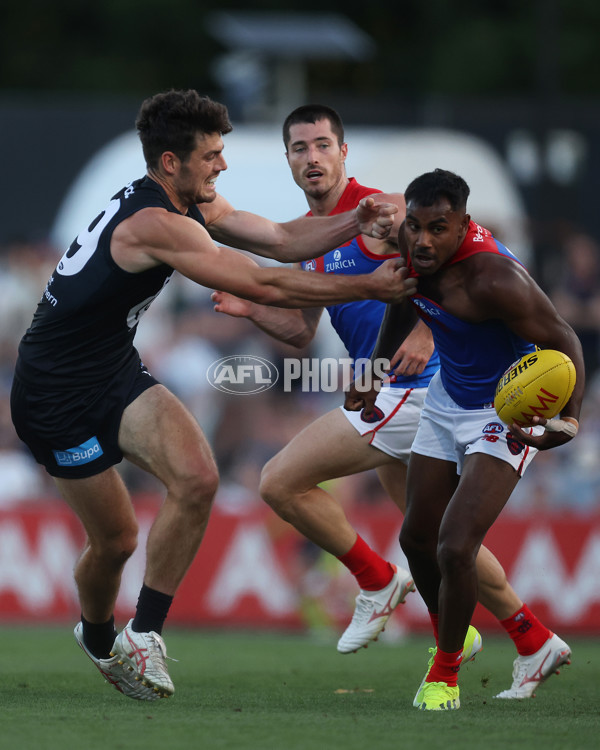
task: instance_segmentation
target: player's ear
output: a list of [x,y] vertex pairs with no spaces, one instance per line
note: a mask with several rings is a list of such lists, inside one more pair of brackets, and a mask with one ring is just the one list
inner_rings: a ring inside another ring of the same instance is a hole
[[163,169],[167,174],[172,175],[176,170],[177,166],[181,163],[178,157],[171,151],[164,151],[161,156],[161,165]]
[[461,241],[466,236],[471,218],[469,214],[465,213],[461,220],[460,229]]

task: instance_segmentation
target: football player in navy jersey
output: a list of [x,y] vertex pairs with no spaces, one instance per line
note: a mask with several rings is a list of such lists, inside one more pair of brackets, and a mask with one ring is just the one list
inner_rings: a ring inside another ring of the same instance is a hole
[[[260,494],[276,512],[317,545],[338,558],[355,576],[360,589],[353,618],[337,645],[341,654],[356,651],[378,637],[395,606],[403,600],[412,587],[411,573],[387,562],[360,537],[347,519],[341,506],[320,483],[374,468],[384,488],[401,511],[405,511],[405,486],[408,461],[427,387],[440,362],[425,324],[419,323],[393,355],[394,375],[376,397],[377,414],[335,409],[312,422],[263,468]],[[322,217],[346,210],[365,195],[377,193],[376,189],[364,187],[347,176],[345,164],[348,151],[342,120],[336,111],[324,105],[308,105],[297,108],[287,117],[282,130],[286,155],[295,183],[304,191],[312,216]],[[519,654],[531,653],[531,647],[547,642],[549,631],[526,607],[509,584],[501,566],[492,553],[482,545],[477,560],[480,602],[496,616],[513,640]],[[324,308],[285,310],[259,305],[219,291],[213,294],[216,311],[247,318],[275,338],[302,348],[313,339]],[[327,306],[332,324],[353,359],[369,358],[373,352],[386,305],[368,301]],[[300,264],[303,269],[323,274],[350,274],[363,272],[400,253],[396,235],[379,241],[361,235],[319,258]],[[470,626],[464,641],[465,660],[472,659],[482,646],[478,631]],[[401,224],[405,211],[404,195],[394,194],[400,210],[395,222]],[[514,693],[504,697],[529,697],[538,682],[527,685],[528,695]],[[528,627],[519,629],[525,619]]]
[[[141,361],[133,343],[139,320],[176,270],[206,288],[222,288],[258,302],[292,307],[336,303],[373,297],[391,302],[400,299],[415,287],[404,279],[406,270],[395,260],[369,274],[354,277],[301,275],[290,269],[263,268],[239,252],[216,246],[212,239],[282,261],[301,260],[335,247],[363,230],[380,238],[390,232],[396,205],[367,197],[346,214],[316,221],[304,218],[281,224],[236,209],[216,192],[216,179],[227,166],[223,154],[223,135],[232,130],[225,107],[191,90],[160,93],[144,101],[136,121],[148,173],[123,188],[75,239],[53,272],[19,348],[11,397],[12,416],[17,432],[52,477],[63,497],[82,521],[88,540],[75,568],[82,618],[75,629],[75,639],[107,680],[128,697],[152,701],[175,691],[165,663],[166,651],[161,632],[174,595],[202,540],[219,476],[211,450],[197,421],[177,398],[153,378]],[[146,568],[135,616],[117,636],[113,614],[123,567],[136,547],[138,527],[129,493],[115,467],[123,457],[157,477],[166,487],[166,497],[150,530],[146,551]]]
[[[405,191],[406,218],[399,238],[406,242],[409,270],[418,280],[417,292],[406,305],[388,306],[373,357],[387,357],[397,346],[399,326],[405,325],[411,307],[431,329],[440,358],[440,368],[429,385],[408,464],[406,513],[399,538],[419,590],[429,610],[437,647],[413,704],[424,710],[446,710],[460,708],[458,674],[463,656],[463,644],[478,597],[476,559],[485,535],[503,508],[537,450],[544,450],[564,444],[576,434],[585,381],[581,344],[571,327],[560,317],[550,301],[513,254],[467,214],[468,185],[461,177],[440,168],[414,179]],[[493,406],[496,386],[506,367],[536,346],[562,351],[572,359],[577,373],[576,387],[557,421],[535,417],[536,426],[525,428],[500,423]],[[522,647],[514,664],[512,688],[498,694],[496,698],[525,698],[531,696],[536,686],[569,660],[571,648],[554,633],[532,628],[530,611],[526,607],[511,617],[507,625],[522,635]],[[371,413],[378,391],[357,393],[352,386],[346,398],[346,407]]]

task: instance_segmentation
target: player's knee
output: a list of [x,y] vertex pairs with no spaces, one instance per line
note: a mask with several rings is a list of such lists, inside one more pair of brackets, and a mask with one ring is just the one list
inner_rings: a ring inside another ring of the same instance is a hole
[[417,528],[413,528],[410,524],[405,521],[401,528],[399,539],[401,548],[408,560],[417,561],[423,559],[435,558],[436,552],[435,545],[435,541],[432,541],[429,535],[425,535]]
[[219,475],[216,463],[212,456],[208,456],[203,452],[190,450],[171,464],[166,475],[162,477],[167,487],[169,497],[174,501],[183,505],[210,505],[217,491],[219,483]]
[[123,567],[127,561],[134,553],[137,547],[138,541],[138,524],[132,519],[125,525],[120,528],[112,530],[105,534],[94,536],[89,540],[89,544],[92,554],[101,561],[102,565],[107,569],[119,569]]
[[183,472],[178,475],[170,489],[170,493],[174,498],[188,506],[194,506],[204,510],[210,507],[218,488],[219,482],[219,476],[217,468],[215,464],[203,465],[201,469]]
[[261,473],[259,488],[260,495],[265,502],[277,512],[283,512],[286,506],[290,501],[292,494],[286,478],[286,473],[279,466],[276,458],[270,460],[264,467]]
[[401,528],[399,539],[400,545],[402,550],[408,559],[412,558],[420,548],[420,546],[417,542],[417,540],[409,526],[408,523],[404,522]]
[[438,564],[442,573],[446,572],[451,575],[463,571],[474,565],[474,556],[473,551],[465,541],[456,537],[444,537],[439,539],[437,549],[437,556]]
[[118,561],[122,561],[123,564],[133,555],[137,548],[138,544],[138,534],[137,529],[131,530],[127,534],[123,535],[119,541],[119,543],[115,550],[115,556]]

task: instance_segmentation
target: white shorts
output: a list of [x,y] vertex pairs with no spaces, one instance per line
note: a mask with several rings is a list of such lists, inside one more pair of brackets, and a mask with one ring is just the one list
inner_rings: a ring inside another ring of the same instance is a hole
[[[482,453],[496,457],[510,464],[521,477],[538,450],[518,442],[510,433],[508,428],[497,416],[493,406],[479,409],[465,409],[457,405],[450,397],[444,388],[438,371],[431,380],[423,408],[419,425],[412,449],[416,453],[435,458],[456,463],[457,467],[457,474],[461,474],[464,458],[467,454]],[[545,431],[543,427],[530,428],[533,435],[540,435]]]
[[368,422],[363,419],[363,412],[349,411],[341,407],[343,413],[361,435],[371,434],[369,443],[383,452],[408,464],[411,448],[417,429],[421,412],[428,388],[404,388],[383,387],[377,397],[375,406],[381,412],[376,421]]

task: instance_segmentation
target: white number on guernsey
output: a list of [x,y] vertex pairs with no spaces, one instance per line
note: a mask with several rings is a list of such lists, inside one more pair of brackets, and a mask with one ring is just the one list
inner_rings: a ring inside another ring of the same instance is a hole
[[127,327],[130,329],[137,325],[140,319],[148,310],[151,304],[170,281],[171,276],[168,276],[165,280],[160,290],[154,295],[145,299],[145,300],[131,308],[128,313],[127,320]]
[[109,203],[107,208],[91,223],[87,230],[81,232],[63,256],[57,266],[57,272],[62,275],[69,276],[74,275],[80,272],[93,255],[97,248],[99,239],[102,232],[120,208],[120,200],[114,200]]

